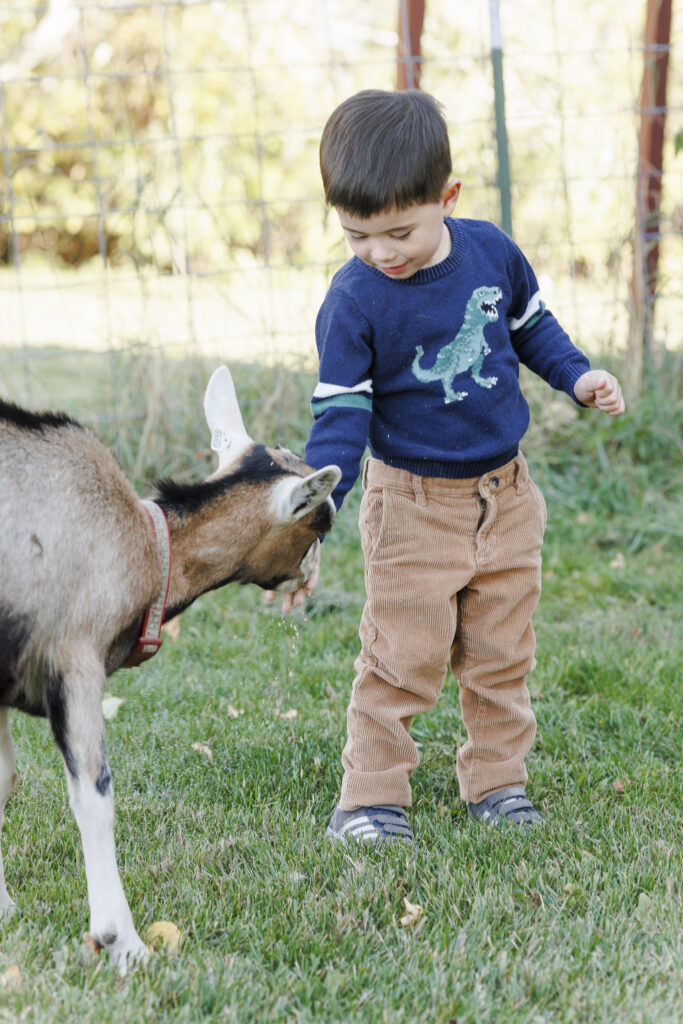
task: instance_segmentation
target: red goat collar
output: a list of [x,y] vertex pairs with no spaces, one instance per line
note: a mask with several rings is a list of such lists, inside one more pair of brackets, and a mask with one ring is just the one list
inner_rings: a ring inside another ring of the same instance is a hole
[[140,634],[130,655],[124,663],[122,667],[136,667],[156,654],[162,644],[161,631],[170,583],[171,561],[170,534],[166,517],[159,505],[149,500],[140,501],[148,516],[156,542],[158,555],[162,571],[162,586],[159,593],[144,615]]

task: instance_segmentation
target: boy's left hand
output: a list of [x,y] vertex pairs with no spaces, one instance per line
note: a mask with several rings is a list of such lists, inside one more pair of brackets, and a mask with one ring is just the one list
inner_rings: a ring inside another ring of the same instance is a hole
[[589,407],[594,407],[616,417],[625,411],[625,405],[620,384],[615,376],[605,370],[589,370],[579,377],[574,386],[574,393],[578,401]]
[[[320,540],[316,540],[316,562],[311,576],[305,585],[294,592],[285,592],[282,596],[282,612],[286,615],[290,613],[294,607],[302,606],[309,595],[313,592],[318,581],[320,569],[321,551],[321,545]],[[266,591],[265,597],[268,602],[276,601],[278,594],[274,591]]]

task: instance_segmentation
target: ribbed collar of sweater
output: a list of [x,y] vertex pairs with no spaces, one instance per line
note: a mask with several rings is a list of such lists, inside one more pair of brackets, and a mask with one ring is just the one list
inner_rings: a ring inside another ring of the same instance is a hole
[[446,218],[445,222],[451,236],[451,252],[444,260],[433,266],[422,268],[408,278],[393,280],[380,270],[363,263],[356,257],[359,263],[371,273],[393,284],[414,286],[438,280],[450,274],[460,266],[464,255],[464,238],[462,230],[457,221],[451,218]]

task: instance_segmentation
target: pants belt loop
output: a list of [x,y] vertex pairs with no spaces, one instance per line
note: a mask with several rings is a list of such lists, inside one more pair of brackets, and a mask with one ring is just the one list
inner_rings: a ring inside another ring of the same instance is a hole
[[423,487],[422,479],[419,475],[413,474],[412,477],[412,481],[413,489],[417,505],[426,506],[426,498]]
[[521,452],[515,459],[515,469],[514,482],[516,493],[521,495],[528,489],[529,477],[528,466]]
[[367,490],[367,485],[370,463],[370,459],[371,458],[367,457],[364,463],[362,475],[362,486],[364,490]]

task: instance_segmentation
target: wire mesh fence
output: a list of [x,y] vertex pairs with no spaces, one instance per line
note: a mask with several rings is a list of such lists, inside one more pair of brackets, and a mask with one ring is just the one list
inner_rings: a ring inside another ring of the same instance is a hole
[[[124,457],[134,433],[195,416],[207,366],[253,360],[293,368],[314,366],[313,320],[331,274],[346,257],[341,231],[323,201],[316,156],[321,129],[333,106],[360,88],[395,88],[400,0],[350,4],[345,0],[19,0],[0,2],[0,124],[2,159],[0,207],[0,374],[2,395],[37,406],[64,405],[111,437]],[[506,125],[510,151],[512,231],[538,273],[546,302],[587,352],[622,352],[629,328],[640,88],[643,69],[643,0],[577,0],[573,3],[502,0]],[[500,221],[489,5],[482,0],[461,4],[427,0],[422,45],[421,86],[442,101],[450,127],[454,166],[464,185],[457,214]],[[671,40],[655,345],[683,346],[683,154],[676,154],[674,140],[683,127],[683,82],[680,70],[683,16],[674,10]]]

